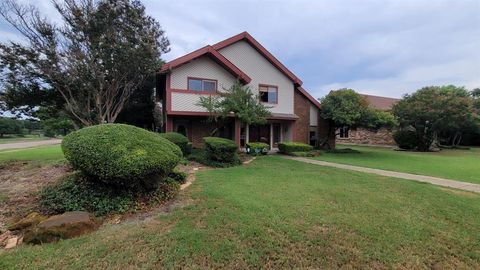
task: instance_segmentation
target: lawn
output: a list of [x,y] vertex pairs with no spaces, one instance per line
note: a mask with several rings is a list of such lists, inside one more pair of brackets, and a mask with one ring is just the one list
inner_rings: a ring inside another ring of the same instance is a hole
[[43,146],[34,148],[16,149],[12,149],[0,150],[0,163],[13,160],[32,161],[43,163],[49,163],[64,160],[63,154],[60,145],[51,145],[47,146]]
[[322,152],[321,156],[315,158],[315,159],[339,163],[368,167],[416,174],[433,176],[474,183],[480,183],[480,148],[472,148],[469,150],[443,150],[439,152],[429,152],[425,153],[419,152],[395,151],[389,148],[360,146],[352,146],[340,145],[336,148],[351,148],[360,151],[360,153],[336,154]]
[[480,195],[413,182],[307,164],[272,156],[260,158],[246,166],[197,172],[197,179],[180,197],[173,209],[150,219],[134,220],[116,225],[106,225],[93,234],[70,240],[39,246],[23,246],[11,251],[0,251],[0,269],[72,269],[179,268],[202,269],[208,268],[269,269],[288,268],[425,268],[447,269],[456,268],[480,268]]
[[51,139],[51,138],[43,136],[44,135],[38,136],[40,135],[26,135],[22,136],[14,135],[5,135],[4,137],[0,138],[0,144],[13,143],[21,142],[25,142],[38,141]]

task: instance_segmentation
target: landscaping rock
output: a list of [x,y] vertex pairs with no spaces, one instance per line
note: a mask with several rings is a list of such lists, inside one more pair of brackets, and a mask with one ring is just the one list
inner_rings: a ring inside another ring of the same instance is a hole
[[29,214],[24,218],[8,227],[9,230],[13,231],[17,230],[21,230],[34,226],[48,218],[36,212],[33,212]]
[[63,239],[70,239],[92,231],[96,228],[95,223],[91,216],[88,212],[78,211],[69,212],[59,215],[52,216],[41,222],[33,229],[25,234],[23,241],[26,243],[35,244],[39,244],[53,242]]
[[8,238],[5,248],[6,249],[10,249],[15,247],[16,246],[17,246],[18,241],[18,237]]

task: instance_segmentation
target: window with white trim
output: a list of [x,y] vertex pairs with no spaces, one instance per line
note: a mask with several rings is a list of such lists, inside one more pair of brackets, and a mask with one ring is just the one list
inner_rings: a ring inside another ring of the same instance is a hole
[[217,81],[215,80],[204,79],[196,78],[188,78],[188,90],[201,91],[209,91],[213,92],[217,91]]
[[278,88],[277,86],[261,85],[259,87],[259,97],[261,102],[267,103],[271,103],[275,104],[278,103]]

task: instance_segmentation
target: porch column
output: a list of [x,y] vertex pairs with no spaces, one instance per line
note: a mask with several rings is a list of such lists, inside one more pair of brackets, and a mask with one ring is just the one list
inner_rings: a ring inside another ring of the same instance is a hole
[[273,149],[273,125],[274,124],[270,123],[270,149]]
[[239,149],[240,147],[240,142],[241,128],[241,124],[239,120],[237,119],[235,119],[235,126],[234,130],[235,136],[234,134],[235,138],[235,141]]
[[249,126],[248,123],[245,127],[246,130],[245,131],[246,136],[245,141],[246,144],[249,143]]

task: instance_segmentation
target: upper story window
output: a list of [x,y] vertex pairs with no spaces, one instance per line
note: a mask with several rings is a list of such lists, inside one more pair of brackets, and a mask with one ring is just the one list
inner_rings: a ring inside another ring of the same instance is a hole
[[188,90],[203,91],[213,91],[211,92],[217,91],[217,82],[216,80],[197,78],[188,78]]
[[260,100],[261,102],[270,103],[274,103],[274,104],[278,103],[278,88],[277,86],[265,85],[260,85],[259,88],[259,94]]

